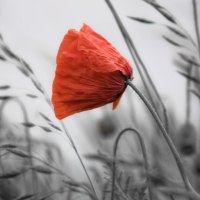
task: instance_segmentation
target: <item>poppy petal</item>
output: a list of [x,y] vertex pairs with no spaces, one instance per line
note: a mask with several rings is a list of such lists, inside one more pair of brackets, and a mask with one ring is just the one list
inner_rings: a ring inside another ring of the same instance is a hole
[[122,95],[116,99],[113,103],[112,110],[115,110],[117,107],[121,99]]
[[59,48],[56,61],[57,65],[54,81],[53,82],[52,101],[57,118],[61,119],[75,113],[99,107],[105,105],[105,104],[114,102],[113,107],[115,108],[119,102],[120,97],[124,91],[125,87],[125,81],[124,76],[128,78],[132,77],[132,70],[128,62],[110,43],[97,33],[92,30],[89,26],[85,25],[79,32],[73,29],[69,30],[65,36]]
[[132,67],[131,69],[130,64],[109,42],[100,35],[92,30],[88,25],[84,24],[80,31],[78,47],[79,51],[81,51],[83,55],[86,55],[87,61],[91,69],[97,71],[109,72],[117,70],[120,70],[125,76],[129,76],[132,72]]
[[[54,88],[53,92],[54,94],[52,98],[52,102],[53,102],[56,115],[59,119],[61,119],[68,116],[81,111],[88,110],[99,107],[112,102],[122,93],[124,89],[125,81],[121,77],[120,71],[116,71],[108,74],[95,72],[96,79],[94,79],[94,73],[92,72],[88,73],[87,77],[79,77],[79,79],[73,79],[69,76],[57,75],[57,79],[54,80],[53,88]],[[122,80],[121,82],[117,81],[120,79]]]

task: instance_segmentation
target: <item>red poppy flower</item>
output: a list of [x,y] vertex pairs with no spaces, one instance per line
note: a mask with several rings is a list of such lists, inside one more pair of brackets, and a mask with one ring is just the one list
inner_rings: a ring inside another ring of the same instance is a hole
[[57,67],[53,85],[53,91],[52,100],[57,118],[61,119],[75,113],[99,107],[109,103],[113,102],[113,110],[117,105],[120,98],[126,87],[126,79],[132,79],[132,70],[130,65],[126,59],[105,39],[100,35],[92,30],[89,26],[84,24],[79,32],[71,28],[64,37],[59,49],[57,56]]

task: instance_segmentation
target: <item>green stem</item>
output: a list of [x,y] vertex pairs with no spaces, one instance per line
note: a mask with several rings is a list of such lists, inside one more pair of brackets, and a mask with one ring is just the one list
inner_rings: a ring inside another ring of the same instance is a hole
[[115,142],[113,152],[114,156],[112,165],[113,167],[112,181],[112,185],[111,200],[114,200],[115,190],[115,186],[116,168],[116,157],[118,145],[120,139],[122,135],[128,131],[131,131],[136,134],[139,140],[141,147],[144,160],[145,168],[146,175],[148,188],[149,194],[149,200],[153,200],[151,187],[150,182],[149,176],[148,173],[150,169],[148,161],[146,148],[142,137],[140,133],[135,129],[131,128],[127,128],[123,130],[122,130],[119,134]]
[[200,200],[200,195],[194,190],[189,181],[187,177],[186,172],[183,165],[182,161],[178,152],[176,149],[176,148],[166,130],[163,124],[158,115],[155,111],[155,110],[143,94],[132,84],[130,80],[127,80],[127,85],[129,85],[137,94],[142,100],[147,107],[150,112],[155,120],[163,135],[173,155],[178,167],[184,183],[186,190],[190,191]]

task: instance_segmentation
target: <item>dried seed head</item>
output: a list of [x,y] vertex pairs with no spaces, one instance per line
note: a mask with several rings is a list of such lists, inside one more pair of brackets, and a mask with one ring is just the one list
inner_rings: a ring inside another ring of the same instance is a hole
[[181,154],[186,156],[190,156],[192,155],[196,152],[197,146],[197,133],[195,127],[191,124],[189,123],[185,123],[187,124],[182,125],[178,134],[178,148]]
[[104,117],[98,122],[98,127],[100,131],[100,134],[102,138],[106,138],[110,137],[116,132],[117,126],[116,122],[113,118],[113,116],[110,116],[108,115]]

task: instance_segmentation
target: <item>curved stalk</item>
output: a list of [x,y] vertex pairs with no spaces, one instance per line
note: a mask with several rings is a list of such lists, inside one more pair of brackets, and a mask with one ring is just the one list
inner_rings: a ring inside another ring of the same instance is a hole
[[197,41],[199,53],[199,57],[200,55],[200,35],[199,28],[198,15],[197,4],[196,0],[192,0],[193,10],[193,15],[194,19],[195,29]]
[[149,193],[149,200],[153,200],[152,196],[152,192],[151,188],[150,181],[148,173],[150,168],[149,165],[147,155],[147,153],[143,139],[141,135],[138,130],[131,128],[127,128],[123,130],[119,133],[119,134],[115,142],[113,152],[114,155],[113,160],[112,167],[113,171],[112,178],[112,185],[111,200],[114,200],[115,190],[115,185],[116,167],[116,159],[117,149],[119,141],[123,134],[129,131],[133,132],[138,137],[141,147],[144,160],[146,176],[147,180],[147,184]]
[[190,183],[187,177],[186,172],[183,165],[182,161],[178,152],[176,149],[175,144],[174,146],[173,142],[167,132],[163,124],[155,110],[143,94],[132,84],[130,80],[127,80],[127,85],[128,85],[134,90],[144,103],[152,115],[161,131],[173,155],[180,172],[182,178],[185,186],[186,190],[190,191],[195,195],[196,199],[198,199],[200,200],[200,196],[194,189]]

